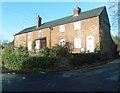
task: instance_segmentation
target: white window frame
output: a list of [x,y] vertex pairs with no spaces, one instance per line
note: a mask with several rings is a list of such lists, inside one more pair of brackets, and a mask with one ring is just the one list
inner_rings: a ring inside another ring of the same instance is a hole
[[19,47],[19,45],[20,44],[16,43],[16,47]]
[[61,39],[60,41],[59,39],[59,45],[61,46],[65,46],[66,42],[65,44],[65,39]]
[[81,38],[74,38],[74,48],[81,48]]
[[37,40],[35,41],[36,43],[35,49],[38,50],[40,49],[40,40]]
[[42,37],[42,31],[41,29],[38,33],[38,37]]
[[[32,48],[32,43],[30,42],[28,42],[28,50],[31,50]],[[29,46],[30,43],[30,48]]]
[[23,46],[26,47],[26,42],[24,40]]
[[19,40],[19,35],[17,35],[16,38],[16,40]]
[[65,32],[65,25],[60,25],[60,32]]
[[78,30],[81,29],[81,22],[79,21],[75,22],[74,23],[74,30]]
[[28,33],[28,39],[32,38],[31,37],[31,33]]

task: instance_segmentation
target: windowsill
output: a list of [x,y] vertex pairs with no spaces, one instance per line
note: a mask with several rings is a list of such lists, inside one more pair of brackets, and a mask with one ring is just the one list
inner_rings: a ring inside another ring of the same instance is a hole
[[61,31],[59,32],[64,33],[66,31]]
[[74,31],[80,31],[80,29],[74,29]]
[[42,38],[42,36],[37,37],[40,38]]
[[75,47],[73,48],[78,49],[79,48],[80,49],[82,47]]

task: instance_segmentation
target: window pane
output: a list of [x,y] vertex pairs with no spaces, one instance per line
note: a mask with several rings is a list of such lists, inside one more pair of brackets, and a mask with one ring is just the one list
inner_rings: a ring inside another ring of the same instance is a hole
[[65,25],[61,25],[60,28],[60,32],[64,32],[65,30]]
[[16,38],[17,41],[19,39],[19,35],[17,35]]
[[65,46],[65,39],[61,39],[59,42],[59,45],[64,46]]
[[16,47],[19,47],[19,44],[17,42]]
[[75,38],[74,41],[74,48],[81,48],[81,38]]
[[42,30],[40,30],[39,33],[38,37],[42,37]]
[[31,37],[31,34],[29,32],[28,34],[28,39],[32,38]]
[[31,42],[28,42],[28,50],[31,50],[32,49],[31,44]]
[[81,22],[75,22],[74,25],[74,30],[79,30],[81,27]]

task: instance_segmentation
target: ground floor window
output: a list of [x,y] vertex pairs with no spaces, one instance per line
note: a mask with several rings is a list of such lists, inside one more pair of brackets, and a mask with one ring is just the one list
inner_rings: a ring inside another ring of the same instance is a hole
[[26,42],[25,43],[24,41],[23,46],[26,47]]
[[19,44],[17,42],[16,47],[19,47]]
[[28,50],[31,50],[32,49],[31,42],[28,42]]
[[74,48],[81,48],[81,38],[74,38]]
[[59,45],[64,46],[65,46],[65,39],[61,39],[60,41],[59,39]]

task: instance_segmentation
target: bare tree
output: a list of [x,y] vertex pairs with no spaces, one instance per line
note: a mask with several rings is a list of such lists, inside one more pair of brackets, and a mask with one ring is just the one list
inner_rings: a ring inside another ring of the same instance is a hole
[[120,25],[119,27],[120,23],[120,0],[115,1],[117,2],[110,2],[109,5],[108,10],[110,14],[109,17],[110,15],[111,19],[112,24],[111,24],[113,29],[112,30],[114,31],[114,35],[119,36],[120,36]]

